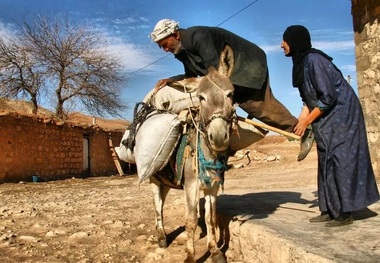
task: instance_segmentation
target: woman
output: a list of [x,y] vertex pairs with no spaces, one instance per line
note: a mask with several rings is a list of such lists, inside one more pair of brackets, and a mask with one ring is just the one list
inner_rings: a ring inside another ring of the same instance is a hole
[[344,78],[339,70],[332,62],[332,58],[321,51],[311,47],[311,40],[309,32],[304,26],[295,25],[287,28],[283,35],[282,47],[286,57],[292,57],[293,63],[292,78],[293,86],[298,88],[302,99],[305,105],[299,117],[299,121],[293,132],[302,137],[307,127],[311,124],[317,145],[318,159],[318,191],[320,215],[310,219],[310,222],[327,222],[326,227],[333,227],[347,225],[353,222],[352,212],[362,209],[379,200],[379,194],[370,159],[366,131],[362,109],[359,100],[354,91]]

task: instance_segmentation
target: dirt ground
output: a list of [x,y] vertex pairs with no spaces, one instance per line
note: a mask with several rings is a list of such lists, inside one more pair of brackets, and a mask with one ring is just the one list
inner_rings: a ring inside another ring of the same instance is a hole
[[[137,175],[133,174],[128,176],[97,177],[84,179],[74,178],[68,180],[33,183],[34,182],[5,183],[0,185],[0,262],[79,262],[83,263],[98,262],[182,262],[185,256],[184,207],[183,193],[179,190],[171,190],[164,208],[166,229],[170,246],[166,249],[159,249],[155,238],[154,216],[150,186],[146,181],[139,185]],[[249,148],[250,164],[246,154],[243,159],[231,158],[230,163],[232,167],[226,174],[224,191],[227,192],[233,187],[235,191],[239,186],[239,177],[252,177],[252,189],[286,187],[288,183],[294,186],[314,184],[315,180],[305,179],[304,172],[310,170],[316,173],[316,154],[314,149],[302,163],[295,161],[299,144],[278,136],[268,136]],[[211,262],[206,247],[206,240],[201,219],[196,235],[197,262]],[[237,262],[232,258],[228,258],[228,262]]]

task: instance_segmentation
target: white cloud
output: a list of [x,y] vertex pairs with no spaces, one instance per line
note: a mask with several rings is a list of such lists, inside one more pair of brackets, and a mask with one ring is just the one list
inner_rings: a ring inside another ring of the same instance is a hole
[[259,47],[263,49],[266,53],[282,52],[284,51],[281,48],[280,44],[276,44],[278,45],[259,45]]
[[107,51],[112,55],[116,57],[124,68],[127,74],[137,71],[144,74],[150,74],[153,72],[162,71],[164,67],[157,64],[152,64],[158,60],[161,53],[157,54],[159,50],[155,50],[148,45],[143,46],[134,44],[126,41],[127,40],[117,37],[107,36],[105,37],[107,44]]
[[340,68],[344,71],[351,72],[356,72],[356,66],[351,64],[347,65],[340,66],[342,67]]
[[354,42],[350,40],[345,40],[347,41],[316,41],[312,43],[314,47],[323,51],[346,51],[351,50],[349,51],[354,51],[355,46]]
[[112,44],[108,46],[108,51],[113,55],[118,58],[127,71],[134,71],[144,67],[148,65],[154,61],[154,57],[150,55],[142,48],[130,43],[123,43],[111,42]]
[[8,39],[13,39],[16,34],[16,29],[14,25],[10,24],[6,24],[1,21],[0,22],[0,36],[5,42]]
[[[337,52],[345,52],[349,51],[350,52],[354,52],[355,45],[353,41],[349,40],[345,40],[347,41],[316,41],[312,42],[313,47],[317,49],[319,49],[327,53],[332,51]],[[279,52],[283,52],[284,51],[280,48],[280,44],[275,44],[277,45],[261,45],[260,47],[267,53]]]
[[126,24],[128,25],[132,23],[136,23],[138,21],[134,18],[132,17],[128,17],[124,19],[119,19],[117,18],[112,21],[113,23],[118,24]]

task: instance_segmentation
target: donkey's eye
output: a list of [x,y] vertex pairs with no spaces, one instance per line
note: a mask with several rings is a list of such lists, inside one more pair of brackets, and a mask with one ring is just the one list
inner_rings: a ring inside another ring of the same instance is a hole
[[232,99],[234,94],[233,93],[232,91],[227,94],[227,98],[228,98]]

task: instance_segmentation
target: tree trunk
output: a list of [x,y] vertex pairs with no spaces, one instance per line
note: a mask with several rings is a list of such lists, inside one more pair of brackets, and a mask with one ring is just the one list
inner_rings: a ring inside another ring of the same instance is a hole
[[34,96],[33,95],[31,99],[32,103],[32,112],[33,114],[37,114],[38,110],[38,107],[37,98]]
[[56,116],[61,119],[65,118],[64,117],[63,104],[63,102],[59,102],[57,103],[56,112]]

